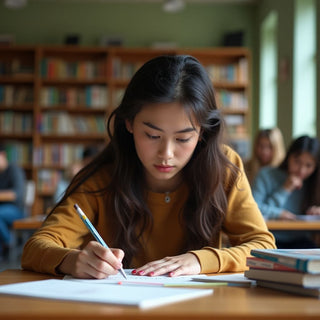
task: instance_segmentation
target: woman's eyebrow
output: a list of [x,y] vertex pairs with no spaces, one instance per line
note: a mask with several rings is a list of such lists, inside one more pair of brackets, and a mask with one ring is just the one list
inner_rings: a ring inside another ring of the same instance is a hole
[[[148,127],[159,131],[164,132],[164,130],[156,126],[151,123],[147,122],[143,122],[144,125],[148,126]],[[177,133],[185,133],[195,131],[195,128],[191,127],[187,127],[187,128],[174,132]]]

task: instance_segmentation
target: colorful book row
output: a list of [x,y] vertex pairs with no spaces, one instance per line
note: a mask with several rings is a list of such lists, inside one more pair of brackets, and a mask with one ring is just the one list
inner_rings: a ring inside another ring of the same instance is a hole
[[55,78],[64,79],[68,78],[85,79],[93,79],[99,77],[103,77],[106,75],[105,68],[105,63],[102,61],[66,61],[62,59],[58,58],[48,58],[42,59],[40,69],[41,67],[41,76],[45,78],[51,79]]
[[244,110],[248,109],[248,101],[247,97],[244,92],[238,92],[223,90],[216,90],[216,97],[218,106],[222,108],[235,109],[239,109]]
[[117,57],[112,60],[112,77],[116,79],[130,79],[137,70],[141,67],[143,63],[141,62],[130,62],[124,61]]
[[0,75],[10,75],[8,76],[15,75],[31,75],[34,73],[34,69],[33,65],[26,63],[24,63],[18,59],[14,59],[10,61],[0,61]]
[[6,152],[10,163],[12,162],[22,166],[30,165],[32,161],[32,147],[31,143],[25,143],[16,142],[12,143],[9,143],[5,145]]
[[82,144],[46,144],[34,149],[33,160],[34,165],[39,166],[50,166],[52,165],[64,167],[68,167],[68,166],[82,158],[84,147]]
[[0,112],[0,123],[1,133],[4,134],[32,134],[33,124],[32,114],[30,113],[21,113],[10,111]]
[[33,88],[30,86],[22,86],[4,85],[0,85],[0,105],[9,106],[14,106],[33,103],[34,98],[33,97]]
[[38,124],[38,129],[40,133],[47,134],[67,135],[82,134],[105,133],[105,118],[102,116],[86,115],[88,116],[70,116],[69,114],[62,112],[50,112],[44,113],[40,116],[40,120]]
[[67,88],[51,87],[42,88],[40,96],[40,103],[42,107],[49,107],[58,105],[62,105],[70,107],[83,106],[94,108],[106,108],[108,101],[108,92],[106,86],[97,86],[87,86],[83,88],[71,87]]
[[219,81],[223,82],[224,81],[234,83],[238,82],[245,83],[248,81],[248,68],[247,59],[243,58],[244,59],[240,59],[238,63],[222,65],[211,64],[206,66],[206,69],[209,75],[213,81]]

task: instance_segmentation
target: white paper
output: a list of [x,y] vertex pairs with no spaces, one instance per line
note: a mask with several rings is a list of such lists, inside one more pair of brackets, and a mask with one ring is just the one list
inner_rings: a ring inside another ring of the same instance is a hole
[[232,274],[208,276],[205,278],[201,278],[203,279],[193,277],[193,281],[202,282],[227,282],[228,284],[241,285],[245,285],[249,286],[254,285],[257,283],[253,280],[249,279],[243,275],[245,274],[243,273],[236,273]]
[[128,279],[126,279],[119,273],[116,275],[112,275],[107,278],[103,279],[84,279],[74,278],[70,276],[65,276],[63,280],[70,280],[82,282],[86,282],[100,284],[118,284],[120,283],[124,285],[126,284],[147,285],[166,285],[171,286],[169,285],[194,286],[193,278],[202,279],[208,277],[205,275],[189,276],[185,276],[171,277],[167,275],[157,276],[144,276],[132,275],[132,269],[123,269]]
[[137,306],[141,308],[149,308],[161,305],[204,296],[214,293],[212,289],[197,289],[175,288],[169,288],[161,286],[126,286],[115,284],[105,284],[103,285],[92,282],[66,281],[62,280],[51,279],[49,280],[35,281],[4,285],[0,286],[0,294],[4,294],[24,296],[61,300],[101,303],[126,305],[133,306]]

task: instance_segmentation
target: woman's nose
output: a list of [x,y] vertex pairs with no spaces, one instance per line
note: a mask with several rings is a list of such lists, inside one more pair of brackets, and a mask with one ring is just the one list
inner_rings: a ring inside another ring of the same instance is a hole
[[174,151],[174,147],[172,142],[168,141],[162,141],[160,145],[160,147],[158,153],[159,157],[163,158],[164,160],[171,159],[173,157]]

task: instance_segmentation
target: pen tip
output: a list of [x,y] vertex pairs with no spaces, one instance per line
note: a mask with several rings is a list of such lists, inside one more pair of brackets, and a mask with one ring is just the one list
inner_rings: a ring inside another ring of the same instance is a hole
[[122,268],[118,270],[120,271],[120,272],[125,279],[127,279],[127,277],[123,269]]

